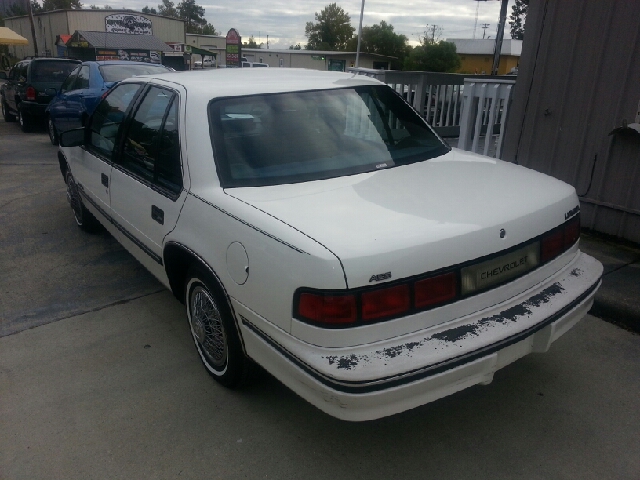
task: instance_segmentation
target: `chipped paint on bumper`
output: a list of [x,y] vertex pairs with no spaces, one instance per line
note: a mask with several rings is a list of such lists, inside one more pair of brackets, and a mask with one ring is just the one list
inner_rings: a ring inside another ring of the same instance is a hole
[[339,418],[356,421],[378,418],[400,412],[435,400],[473,385],[490,383],[495,371],[531,352],[545,352],[553,342],[577,323],[588,311],[601,280],[602,266],[598,261],[579,252],[571,263],[544,282],[517,296],[483,311],[407,335],[372,344],[341,348],[324,348],[306,344],[288,335],[270,335],[259,328],[246,308],[238,304],[236,310],[240,314],[242,333],[248,352],[281,381],[320,409]]

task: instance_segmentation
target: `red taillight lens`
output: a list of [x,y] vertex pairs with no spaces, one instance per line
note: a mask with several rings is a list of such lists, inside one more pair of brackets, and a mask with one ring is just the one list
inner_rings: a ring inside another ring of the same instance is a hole
[[580,233],[580,218],[578,217],[566,223],[564,230],[564,246],[565,250],[569,249],[579,239]]
[[409,310],[410,306],[410,293],[408,284],[391,287],[361,294],[362,311],[361,316],[364,321],[377,319],[389,316],[398,315]]
[[355,322],[357,317],[357,313],[355,297],[352,295],[334,296],[330,295],[319,295],[308,293],[301,293],[298,305],[298,314],[303,317],[316,322],[330,324],[341,324]]
[[415,308],[423,308],[446,302],[452,300],[456,297],[456,275],[453,272],[443,275],[418,281],[414,285]]
[[542,238],[541,245],[541,261],[544,263],[554,258],[564,251],[564,229],[559,229]]
[[30,86],[29,86],[26,91],[26,99],[30,101],[35,101],[36,99],[36,91],[34,87]]

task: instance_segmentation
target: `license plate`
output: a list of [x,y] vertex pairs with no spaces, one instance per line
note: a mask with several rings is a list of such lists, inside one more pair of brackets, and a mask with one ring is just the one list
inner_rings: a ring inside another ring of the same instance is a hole
[[539,257],[539,241],[516,250],[510,253],[461,269],[461,292],[463,296],[507,281],[520,276],[538,266],[540,262]]

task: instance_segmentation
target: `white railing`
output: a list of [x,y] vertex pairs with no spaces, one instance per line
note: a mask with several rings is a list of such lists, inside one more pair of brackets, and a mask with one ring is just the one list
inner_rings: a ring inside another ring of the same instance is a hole
[[490,79],[484,80],[475,78],[465,80],[462,115],[460,122],[460,134],[457,148],[500,158],[504,139],[504,131],[513,88],[515,80]]
[[[506,116],[512,88],[515,80],[501,76],[471,75],[448,73],[391,71],[349,67],[348,71],[362,75],[370,76],[388,84],[410,102],[415,109],[425,118],[438,134],[444,137],[464,137],[464,141],[460,140],[458,144],[459,148],[479,152],[479,147],[486,154],[499,156],[502,146],[504,122]],[[469,113],[465,116],[467,102],[471,102]],[[498,131],[497,148],[494,137]],[[475,125],[479,126],[478,135],[475,129]],[[491,83],[499,87],[488,87]],[[486,131],[491,132],[487,140]],[[479,95],[484,95],[481,102]],[[493,127],[488,130],[489,123]]]

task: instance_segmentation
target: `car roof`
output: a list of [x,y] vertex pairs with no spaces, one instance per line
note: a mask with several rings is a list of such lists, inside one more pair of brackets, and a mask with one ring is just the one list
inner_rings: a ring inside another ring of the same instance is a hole
[[122,60],[102,60],[100,61],[86,61],[82,64],[95,64],[100,66],[105,65],[134,65],[155,66],[168,68],[161,64],[156,64],[147,62],[143,62]]
[[369,77],[347,73],[288,68],[226,68],[213,70],[177,72],[138,76],[132,79],[127,79],[122,82],[134,82],[146,79],[153,82],[157,79],[159,84],[163,81],[181,85],[189,92],[190,99],[195,97],[199,100],[207,101],[214,98],[270,93],[280,93],[296,91],[334,89],[360,85],[383,85],[383,83]]

